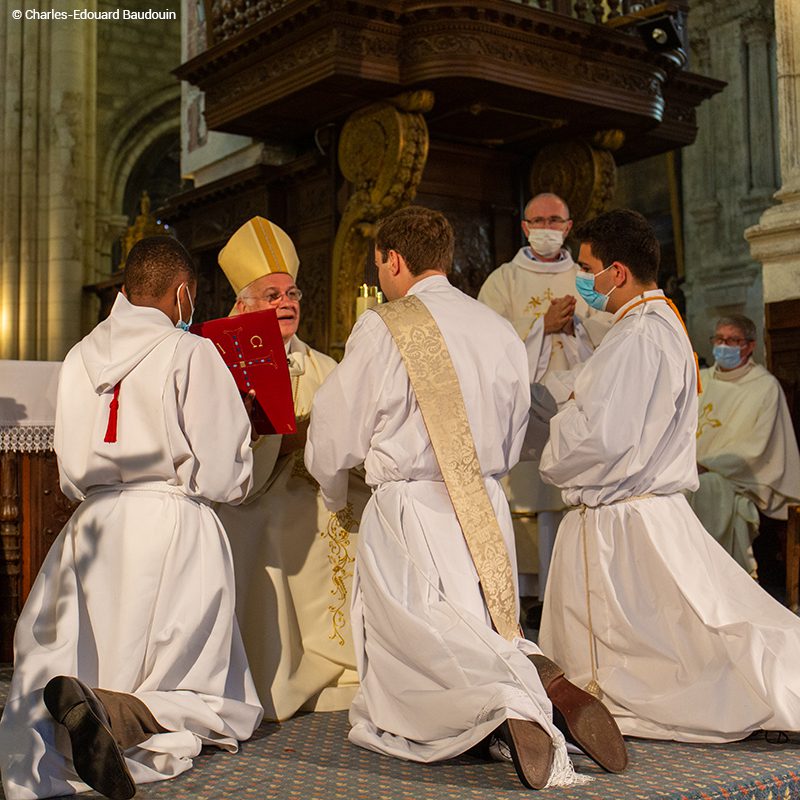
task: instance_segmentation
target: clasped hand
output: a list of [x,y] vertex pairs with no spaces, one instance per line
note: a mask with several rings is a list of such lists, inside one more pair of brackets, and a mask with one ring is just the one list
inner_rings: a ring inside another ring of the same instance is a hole
[[574,326],[573,317],[576,305],[576,298],[570,295],[566,295],[562,297],[553,298],[547,311],[544,315],[544,330],[545,334],[549,334],[563,332],[569,335],[574,335]]

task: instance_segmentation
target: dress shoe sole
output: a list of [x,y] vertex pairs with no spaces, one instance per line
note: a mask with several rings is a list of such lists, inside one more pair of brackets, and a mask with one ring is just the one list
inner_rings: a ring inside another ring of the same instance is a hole
[[542,789],[547,785],[552,769],[554,757],[553,742],[548,733],[536,722],[517,719],[507,719],[497,731],[509,747],[515,769],[522,784],[531,789]]
[[528,656],[537,668],[544,687],[554,707],[554,722],[565,734],[567,739],[578,746],[593,760],[608,772],[617,773],[624,771],[628,763],[627,751],[624,740],[613,717],[601,701],[567,680],[559,666],[542,655]]
[[73,765],[80,779],[96,791],[113,800],[128,800],[136,794],[136,785],[131,776],[122,753],[107,723],[92,706],[81,683],[75,678],[61,677],[50,681],[45,689],[44,702],[51,716],[66,727],[71,742]]

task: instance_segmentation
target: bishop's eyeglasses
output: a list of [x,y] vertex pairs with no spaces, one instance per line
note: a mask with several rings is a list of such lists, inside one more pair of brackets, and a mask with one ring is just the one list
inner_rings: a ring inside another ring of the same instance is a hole
[[294,302],[299,302],[302,298],[302,292],[298,287],[293,287],[284,292],[273,290],[269,290],[257,295],[245,295],[240,299],[251,300],[258,300],[263,301],[269,304],[273,304],[277,303],[284,297],[288,300]]

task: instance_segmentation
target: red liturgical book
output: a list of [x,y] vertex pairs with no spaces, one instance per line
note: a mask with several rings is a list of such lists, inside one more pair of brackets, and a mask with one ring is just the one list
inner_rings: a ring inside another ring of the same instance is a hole
[[291,383],[285,351],[275,309],[265,310],[217,319],[192,325],[191,332],[209,339],[213,342],[232,374],[243,397],[252,389],[257,393],[253,417],[255,429],[260,434],[287,434],[296,432],[296,425]]

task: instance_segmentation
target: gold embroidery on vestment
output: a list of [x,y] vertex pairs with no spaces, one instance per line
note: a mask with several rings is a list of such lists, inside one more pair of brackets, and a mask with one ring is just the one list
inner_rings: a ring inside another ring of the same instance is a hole
[[713,403],[708,403],[702,407],[698,421],[698,427],[696,433],[696,437],[698,440],[706,428],[719,428],[723,423],[718,419],[711,416],[713,412]]
[[355,560],[349,553],[348,548],[351,542],[350,535],[357,531],[357,524],[354,518],[352,505],[348,503],[345,508],[335,513],[331,513],[327,529],[319,534],[328,539],[329,549],[328,559],[331,565],[333,586],[329,592],[335,599],[328,608],[332,616],[332,631],[327,638],[336,640],[340,646],[345,646],[345,641],[341,631],[347,623],[344,609],[347,603],[348,595],[346,582],[353,574],[349,567]]
[[365,313],[377,313],[389,329],[403,360],[445,484],[477,572],[487,607],[497,632],[509,641],[520,634],[516,605],[516,580],[498,521],[484,482],[458,378],[440,330],[424,303],[414,295],[408,295]]

